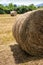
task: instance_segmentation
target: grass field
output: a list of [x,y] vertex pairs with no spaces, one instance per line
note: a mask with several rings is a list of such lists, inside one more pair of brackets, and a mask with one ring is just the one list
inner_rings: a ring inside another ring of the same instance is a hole
[[7,14],[3,14],[5,15],[0,15],[0,45],[5,44],[7,44],[14,41],[14,39],[12,33],[12,28],[14,24],[15,20],[17,16],[15,16],[13,17]]

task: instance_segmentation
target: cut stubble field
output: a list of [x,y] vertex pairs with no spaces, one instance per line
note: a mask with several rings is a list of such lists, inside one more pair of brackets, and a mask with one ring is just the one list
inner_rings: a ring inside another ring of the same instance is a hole
[[31,56],[22,50],[17,43],[16,43],[14,38],[12,34],[12,28],[16,21],[16,17],[17,19],[19,15],[13,17],[8,14],[3,14],[5,15],[0,15],[0,65],[43,65],[43,57],[37,57],[33,56],[35,57]]
[[8,14],[3,14],[5,15],[0,15],[0,45],[4,44],[8,44],[9,42],[13,42],[14,40],[12,33],[12,28],[15,22],[15,20],[18,15],[13,17]]

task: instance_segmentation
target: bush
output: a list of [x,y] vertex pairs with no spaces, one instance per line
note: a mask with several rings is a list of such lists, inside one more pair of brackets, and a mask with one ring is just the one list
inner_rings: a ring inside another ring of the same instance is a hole
[[5,14],[5,11],[4,10],[0,8],[0,14]]
[[10,10],[4,10],[6,14],[10,14]]
[[28,9],[29,11],[36,10],[36,6],[33,4],[32,4],[28,6]]
[[33,4],[32,4],[28,6],[22,5],[23,6],[18,6],[15,4],[14,6],[11,2],[9,5],[5,6],[4,7],[1,3],[0,6],[1,10],[0,8],[0,14],[5,14],[3,13],[9,14],[11,10],[12,11],[15,11],[13,10],[17,11],[18,14],[20,14],[24,13],[28,11],[31,11],[36,9],[36,6]]
[[28,7],[26,6],[22,6],[24,5],[20,6],[15,9],[17,12],[17,13],[21,14],[27,12],[28,11]]

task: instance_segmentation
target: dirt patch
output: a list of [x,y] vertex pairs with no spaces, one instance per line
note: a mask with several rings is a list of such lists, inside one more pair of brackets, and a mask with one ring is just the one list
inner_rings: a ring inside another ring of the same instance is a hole
[[0,45],[0,65],[43,65],[43,57],[33,57],[26,53],[22,50],[21,49],[17,43],[15,43],[17,42],[13,43],[10,45]]

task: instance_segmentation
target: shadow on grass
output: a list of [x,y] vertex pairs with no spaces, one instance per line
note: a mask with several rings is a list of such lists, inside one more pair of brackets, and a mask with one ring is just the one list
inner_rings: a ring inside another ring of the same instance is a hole
[[43,56],[39,57],[35,57],[34,55],[34,57],[28,54],[21,49],[18,44],[14,44],[16,45],[10,45],[11,51],[13,52],[13,56],[16,64],[30,62],[28,61],[33,61],[37,60],[37,61],[41,59],[43,59]]

